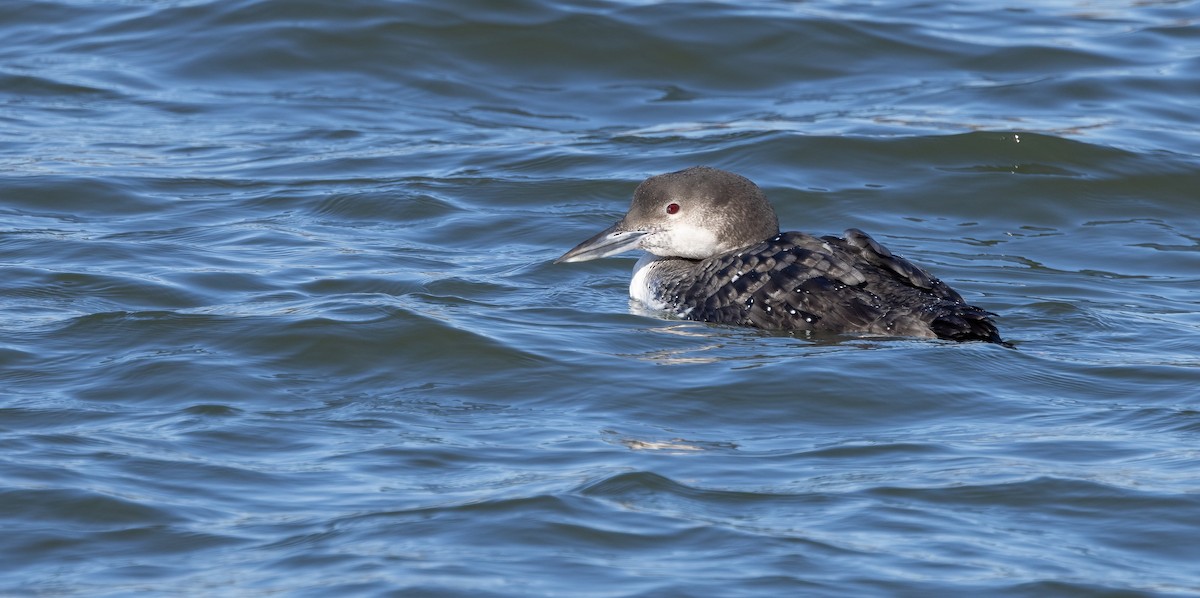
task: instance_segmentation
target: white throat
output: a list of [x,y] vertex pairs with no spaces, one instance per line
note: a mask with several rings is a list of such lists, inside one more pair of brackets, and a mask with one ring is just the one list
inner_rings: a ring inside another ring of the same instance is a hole
[[657,255],[665,257],[682,257],[692,259],[703,259],[721,253],[720,241],[712,230],[686,222],[676,222],[668,229],[653,233],[644,237],[641,243],[642,248]]

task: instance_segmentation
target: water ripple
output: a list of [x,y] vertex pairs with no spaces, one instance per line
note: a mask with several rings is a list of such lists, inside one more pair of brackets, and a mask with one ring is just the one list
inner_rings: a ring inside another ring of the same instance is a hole
[[[370,595],[1002,595],[1195,595],[1197,392],[1200,147],[1193,120],[1197,81],[1195,1],[1086,5],[1065,1],[950,6],[929,2],[669,3],[524,0],[504,4],[365,1],[350,5],[272,0],[95,3],[45,0],[0,5],[0,388],[0,513],[7,530],[0,593],[73,595],[192,592]],[[642,178],[699,163],[736,170],[761,184],[788,229],[827,234],[859,226],[997,315],[1014,348],[921,340],[780,334],[675,320],[639,309],[627,297],[631,258],[554,265],[562,252],[620,217]]]

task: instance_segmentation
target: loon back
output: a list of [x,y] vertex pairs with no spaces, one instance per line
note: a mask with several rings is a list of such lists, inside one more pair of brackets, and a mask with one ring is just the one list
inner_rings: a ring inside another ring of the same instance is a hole
[[786,232],[753,246],[701,260],[662,258],[649,262],[645,280],[656,303],[688,320],[751,326],[769,330],[806,330],[835,333],[847,332],[1002,342],[988,311],[966,304],[957,292],[915,264],[892,253],[860,230],[848,229],[842,238],[828,236],[819,238],[799,232]]

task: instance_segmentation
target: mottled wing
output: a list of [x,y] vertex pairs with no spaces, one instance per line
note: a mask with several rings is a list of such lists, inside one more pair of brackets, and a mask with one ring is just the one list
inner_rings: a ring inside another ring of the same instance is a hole
[[858,229],[852,228],[844,231],[842,240],[826,236],[827,241],[842,243],[856,251],[858,257],[864,261],[893,273],[913,287],[926,290],[935,296],[957,302],[963,302],[962,296],[920,267],[904,258],[895,255],[864,232]]
[[984,340],[1003,344],[990,312],[966,303],[960,294],[919,266],[891,252],[861,230],[849,229],[844,232],[841,242],[855,251],[864,264],[860,266],[865,269],[873,266],[895,275],[889,279],[882,276],[872,290],[883,296],[884,303],[906,306],[890,308],[883,319],[888,333],[909,334],[926,331],[939,338],[958,340]]
[[757,245],[700,262],[693,277],[679,282],[675,295],[692,298],[686,318],[694,320],[755,326],[767,329],[822,329],[821,322],[833,311],[861,326],[879,315],[854,301],[847,304],[838,292],[867,282],[863,273],[824,240],[800,233],[785,233]]
[[895,255],[860,230],[849,229],[844,238],[828,237],[819,238],[801,233],[785,233],[752,247],[698,262],[690,275],[668,283],[662,295],[677,304],[685,319],[753,326],[765,329],[858,332],[965,339],[999,340],[985,310],[966,305],[955,291],[912,262]]

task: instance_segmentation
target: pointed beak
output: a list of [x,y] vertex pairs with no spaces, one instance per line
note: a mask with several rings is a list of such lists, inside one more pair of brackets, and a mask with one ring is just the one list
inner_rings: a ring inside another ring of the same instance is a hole
[[623,220],[619,222],[581,243],[557,259],[554,263],[587,261],[601,258],[637,248],[639,241],[649,231],[625,230]]

